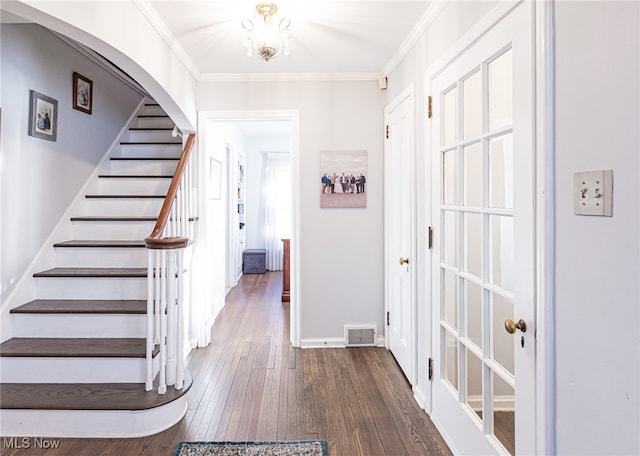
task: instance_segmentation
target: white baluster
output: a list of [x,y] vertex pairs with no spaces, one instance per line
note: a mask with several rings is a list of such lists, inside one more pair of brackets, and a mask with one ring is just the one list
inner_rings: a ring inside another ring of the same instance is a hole
[[154,252],[148,249],[147,295],[147,324],[146,347],[146,373],[145,390],[150,391],[153,387],[153,356],[152,356],[154,344],[154,298],[153,294],[154,286],[153,276],[154,262]]
[[178,390],[183,388],[184,382],[184,337],[184,297],[183,266],[184,249],[180,249],[177,253],[177,272],[178,278],[177,283],[178,289],[177,298],[177,347],[176,382],[175,386]]
[[160,278],[161,268],[161,252],[157,250],[152,250],[153,254],[153,278],[155,292],[154,295],[154,345],[159,345],[161,338],[160,330],[161,330],[160,318],[161,312],[161,282]]
[[167,265],[166,254],[165,250],[160,252],[161,260],[161,268],[159,272],[161,285],[160,302],[161,302],[160,309],[160,350],[159,354],[160,360],[159,383],[158,390],[158,394],[164,394],[167,388],[166,379],[166,371],[167,355],[166,351],[167,319],[166,315],[167,299],[167,286],[166,282],[167,278]]
[[175,263],[176,257],[175,250],[168,250],[167,255],[167,334],[166,344],[167,348],[166,375],[166,381],[167,385],[174,385],[176,378],[176,329],[177,324],[176,305],[176,276]]

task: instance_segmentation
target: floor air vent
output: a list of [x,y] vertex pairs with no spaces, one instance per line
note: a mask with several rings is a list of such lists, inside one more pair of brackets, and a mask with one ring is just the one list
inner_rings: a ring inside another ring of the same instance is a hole
[[361,326],[345,326],[345,342],[347,347],[370,346],[375,346],[377,341],[376,326],[368,325],[363,325]]

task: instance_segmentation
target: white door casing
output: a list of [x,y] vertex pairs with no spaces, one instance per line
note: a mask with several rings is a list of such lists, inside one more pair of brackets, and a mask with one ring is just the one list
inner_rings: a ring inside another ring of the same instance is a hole
[[[454,57],[428,80],[433,103],[431,138],[434,243],[433,258],[433,347],[434,367],[432,419],[454,451],[461,454],[498,454],[504,452],[509,440],[494,431],[494,424],[515,408],[515,445],[517,453],[532,454],[536,452],[535,411],[536,349],[535,330],[535,178],[534,125],[533,6],[525,2],[501,19],[475,42]],[[526,321],[527,331],[508,336],[503,326],[506,318]]]
[[385,108],[385,250],[385,308],[387,317],[386,346],[393,354],[411,385],[416,385],[416,342],[415,249],[414,232],[415,220],[414,135],[415,137],[413,87],[410,86]]

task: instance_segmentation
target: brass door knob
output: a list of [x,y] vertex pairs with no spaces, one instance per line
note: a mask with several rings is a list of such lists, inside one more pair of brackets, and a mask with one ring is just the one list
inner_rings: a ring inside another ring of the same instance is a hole
[[508,333],[513,334],[518,330],[523,331],[521,332],[526,332],[527,328],[526,322],[524,320],[520,319],[517,323],[510,319],[506,319],[508,320],[505,320],[505,329]]
[[399,262],[400,265],[402,265],[406,263],[407,264],[409,263],[409,259],[407,257],[407,259],[400,257]]

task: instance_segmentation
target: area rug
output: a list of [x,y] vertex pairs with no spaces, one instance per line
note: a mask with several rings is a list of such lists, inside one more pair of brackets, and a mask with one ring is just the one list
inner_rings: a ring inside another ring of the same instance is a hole
[[284,441],[262,442],[180,442],[174,452],[174,456],[328,456],[326,440],[305,440],[303,441]]

